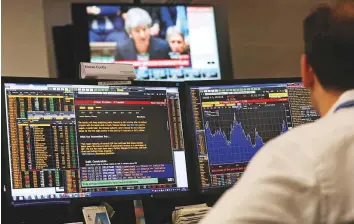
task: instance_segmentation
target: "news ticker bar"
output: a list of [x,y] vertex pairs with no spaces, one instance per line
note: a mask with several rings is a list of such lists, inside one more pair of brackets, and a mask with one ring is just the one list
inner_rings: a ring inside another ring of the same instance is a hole
[[139,61],[128,61],[130,60],[122,61],[116,61],[116,63],[131,64],[132,64],[134,68],[138,68],[144,66],[151,68],[157,68],[174,67],[178,67],[182,66],[185,67],[189,67],[190,65],[190,61],[185,59],[181,59],[183,60],[157,60]]

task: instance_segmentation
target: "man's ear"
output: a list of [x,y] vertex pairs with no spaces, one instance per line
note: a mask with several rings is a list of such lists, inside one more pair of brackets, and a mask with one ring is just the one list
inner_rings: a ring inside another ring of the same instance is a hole
[[309,88],[313,87],[315,79],[315,75],[311,66],[308,62],[306,53],[301,56],[301,74],[302,80],[304,87]]

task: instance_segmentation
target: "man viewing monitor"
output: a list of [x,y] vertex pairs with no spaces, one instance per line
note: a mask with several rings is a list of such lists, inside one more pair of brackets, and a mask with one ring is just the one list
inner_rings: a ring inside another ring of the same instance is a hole
[[45,81],[25,82],[10,79],[8,82],[4,81],[3,85],[5,97],[6,123],[8,143],[6,148],[8,157],[10,178],[7,186],[14,202],[37,200],[47,200],[103,196],[115,196],[166,193],[188,191],[188,186],[179,94],[177,87],[145,86],[113,86],[62,84],[49,84]]
[[300,82],[279,82],[275,83],[245,84],[219,84],[215,83],[211,85],[205,84],[200,85],[191,83],[188,90],[191,107],[195,146],[197,152],[199,172],[198,174],[200,182],[199,186],[202,192],[210,192],[233,185],[241,176],[245,170],[248,163],[256,152],[268,141],[292,128],[305,123],[313,121],[319,117],[311,105],[309,91],[303,87]]
[[132,63],[136,69],[137,73],[137,79],[142,80],[168,80],[172,81],[181,80],[196,80],[211,79],[216,80],[221,79],[214,13],[214,8],[210,6],[162,5],[148,6],[121,5],[88,5],[86,8],[86,16],[88,27],[88,37],[90,45],[91,62],[96,62],[110,63],[114,62],[127,63]]

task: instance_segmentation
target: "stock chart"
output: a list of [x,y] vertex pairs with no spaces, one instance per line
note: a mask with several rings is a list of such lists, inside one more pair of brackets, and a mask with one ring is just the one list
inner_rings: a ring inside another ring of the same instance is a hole
[[196,142],[200,167],[201,187],[205,189],[231,185],[239,179],[254,155],[270,140],[286,132],[290,129],[297,126],[317,119],[318,115],[312,107],[310,101],[309,92],[298,83],[280,84],[236,85],[192,87],[190,90],[196,138]]
[[222,108],[213,111],[216,115],[208,117],[211,111],[204,111],[205,127],[206,144],[208,148],[208,152],[210,164],[216,164],[235,163],[249,161],[252,157],[267,141],[276,136],[287,131],[286,118],[286,110],[284,105],[269,107],[262,107],[257,105],[252,109],[244,109]]

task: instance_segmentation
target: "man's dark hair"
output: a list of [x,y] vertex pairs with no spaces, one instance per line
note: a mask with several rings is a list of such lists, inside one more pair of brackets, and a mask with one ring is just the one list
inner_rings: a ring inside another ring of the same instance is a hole
[[339,91],[354,89],[354,0],[346,1],[342,1],[333,6],[326,5],[322,5],[317,8],[304,19],[304,30],[305,52],[309,64],[313,69],[321,84],[325,89]]

